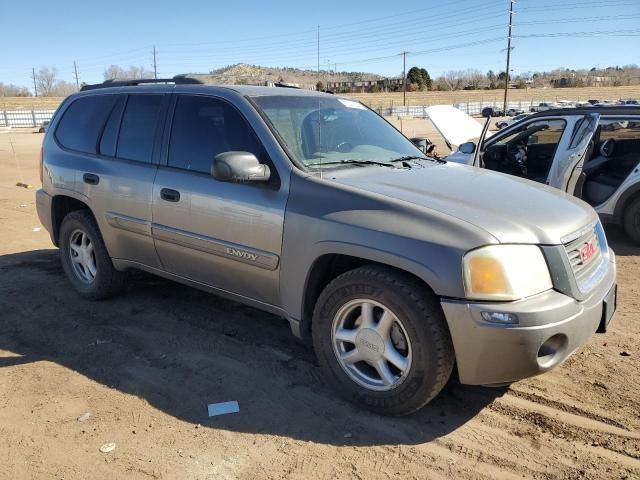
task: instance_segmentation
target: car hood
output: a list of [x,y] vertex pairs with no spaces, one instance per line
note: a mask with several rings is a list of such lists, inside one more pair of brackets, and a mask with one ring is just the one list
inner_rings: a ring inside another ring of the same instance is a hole
[[397,199],[451,216],[485,230],[502,243],[560,244],[562,238],[597,220],[597,214],[589,205],[556,189],[511,176],[463,165],[425,161],[423,168],[419,166],[421,162],[414,162],[413,168],[391,170],[383,167],[357,168],[337,172],[332,176],[334,181],[372,193]]
[[[436,105],[426,108],[426,112],[435,127],[445,140],[451,147],[455,147],[473,139],[479,138],[482,132],[483,124],[455,107],[448,105]],[[488,131],[486,137],[488,138],[492,133]]]

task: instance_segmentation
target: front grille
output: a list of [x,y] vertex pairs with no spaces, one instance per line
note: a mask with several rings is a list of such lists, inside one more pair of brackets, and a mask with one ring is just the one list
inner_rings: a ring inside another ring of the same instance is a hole
[[[564,243],[564,247],[572,270],[579,288],[583,291],[588,290],[593,286],[594,276],[599,272],[599,268],[603,262],[603,249],[606,251],[606,243],[603,248],[602,241],[603,236],[599,234],[600,223],[597,223],[577,233],[574,238]],[[581,249],[593,241],[594,243],[595,251],[592,256],[583,262],[581,255]]]

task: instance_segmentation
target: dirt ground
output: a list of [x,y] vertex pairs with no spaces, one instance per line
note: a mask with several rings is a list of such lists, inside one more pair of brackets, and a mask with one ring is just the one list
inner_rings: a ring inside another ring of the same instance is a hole
[[[0,479],[265,479],[269,478],[422,479],[443,478],[640,479],[640,248],[629,243],[617,229],[606,229],[619,264],[619,310],[609,333],[595,336],[562,366],[540,377],[521,381],[505,389],[469,388],[452,381],[435,401],[413,416],[401,418],[383,418],[357,409],[342,401],[324,386],[310,345],[292,338],[287,322],[268,314],[145,274],[133,275],[124,294],[114,299],[93,303],[78,298],[65,279],[56,251],[35,215],[34,190],[15,186],[18,181],[38,186],[38,156],[42,134],[0,131]],[[208,418],[207,403],[238,400],[240,413]],[[111,453],[100,453],[99,448],[110,441],[117,445]],[[410,128],[428,133],[430,128],[417,121]],[[77,419],[88,412],[92,413],[85,422]]]

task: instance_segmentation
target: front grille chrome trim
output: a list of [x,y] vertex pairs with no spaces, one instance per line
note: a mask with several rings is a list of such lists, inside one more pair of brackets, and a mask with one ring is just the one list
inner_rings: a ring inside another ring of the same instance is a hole
[[[561,239],[570,267],[577,285],[581,293],[585,294],[589,292],[596,286],[606,273],[608,268],[608,248],[602,227],[599,221],[596,221],[587,225],[575,232],[566,236]],[[590,242],[594,242],[597,251],[587,261],[583,263],[581,256],[580,250]]]

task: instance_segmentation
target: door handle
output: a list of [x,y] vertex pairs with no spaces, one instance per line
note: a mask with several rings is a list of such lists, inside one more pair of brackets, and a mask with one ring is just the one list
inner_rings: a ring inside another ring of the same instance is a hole
[[180,192],[175,190],[166,188],[162,188],[160,192],[160,195],[162,199],[167,201],[174,202],[178,202],[180,199]]
[[84,173],[83,176],[83,181],[88,184],[93,185],[97,185],[99,182],[99,176],[91,173]]

